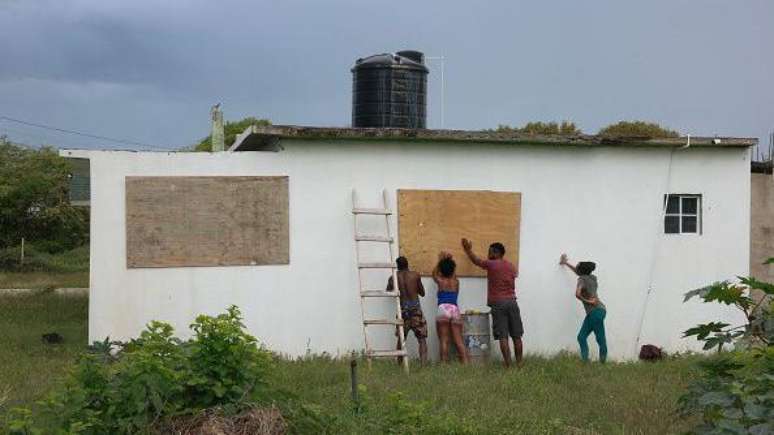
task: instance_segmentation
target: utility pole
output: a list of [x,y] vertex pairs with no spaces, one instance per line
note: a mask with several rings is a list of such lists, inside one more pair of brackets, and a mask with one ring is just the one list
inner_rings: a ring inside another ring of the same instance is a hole
[[225,150],[224,124],[223,119],[223,114],[220,108],[220,102],[211,108],[211,118],[212,122],[211,139],[211,148],[212,152],[221,152]]

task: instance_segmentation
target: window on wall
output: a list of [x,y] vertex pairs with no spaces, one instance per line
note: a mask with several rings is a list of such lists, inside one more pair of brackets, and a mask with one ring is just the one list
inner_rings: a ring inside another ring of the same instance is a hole
[[664,232],[667,234],[701,234],[701,224],[702,199],[701,195],[691,194],[665,194],[666,208],[664,219]]

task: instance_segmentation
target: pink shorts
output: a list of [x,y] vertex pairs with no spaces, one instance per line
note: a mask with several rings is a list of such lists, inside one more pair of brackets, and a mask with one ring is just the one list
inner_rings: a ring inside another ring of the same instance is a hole
[[449,321],[455,323],[462,323],[461,314],[458,306],[453,304],[439,304],[437,312],[436,321]]

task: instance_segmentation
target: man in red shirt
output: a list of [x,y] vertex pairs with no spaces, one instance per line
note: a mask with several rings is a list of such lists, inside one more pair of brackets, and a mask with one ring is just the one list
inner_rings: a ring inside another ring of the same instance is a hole
[[468,239],[462,238],[462,245],[469,259],[476,265],[487,271],[487,304],[491,309],[493,332],[494,337],[499,343],[506,367],[511,367],[511,356],[509,342],[509,335],[513,342],[516,363],[518,367],[522,367],[523,343],[522,345],[523,326],[518,305],[515,294],[515,280],[518,275],[518,270],[514,264],[504,259],[505,248],[500,242],[492,243],[489,248],[487,261],[480,259],[472,250],[472,244]]

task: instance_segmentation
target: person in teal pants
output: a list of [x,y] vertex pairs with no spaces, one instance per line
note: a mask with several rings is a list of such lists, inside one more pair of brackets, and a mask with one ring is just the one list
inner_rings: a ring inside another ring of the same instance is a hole
[[597,277],[591,273],[597,268],[595,262],[583,261],[574,266],[570,263],[566,254],[562,254],[560,258],[560,264],[565,266],[572,270],[578,277],[575,295],[577,299],[581,301],[586,312],[586,316],[577,337],[580,348],[581,357],[584,362],[589,362],[588,336],[593,332],[599,348],[599,361],[605,363],[607,355],[607,348],[604,321],[606,314],[606,307],[598,298],[598,286]]

